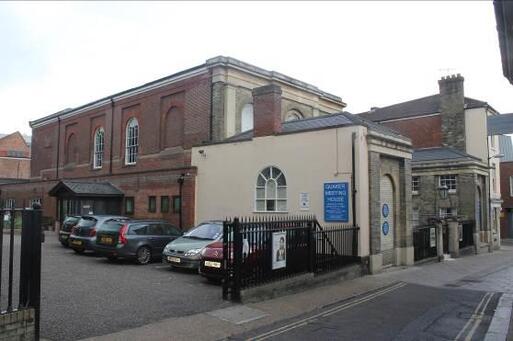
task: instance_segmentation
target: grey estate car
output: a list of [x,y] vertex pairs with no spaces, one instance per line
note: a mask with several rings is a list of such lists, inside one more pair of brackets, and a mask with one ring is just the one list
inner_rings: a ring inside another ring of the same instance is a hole
[[181,236],[182,232],[176,227],[164,221],[148,220],[132,220],[124,222],[113,222],[105,225],[98,230],[94,249],[97,253],[106,257],[111,260],[118,258],[125,258],[134,259],[139,264],[146,264],[150,262],[152,258],[156,258],[161,257],[164,247],[170,242]]
[[104,224],[117,221],[125,221],[129,219],[127,217],[110,215],[87,215],[85,216],[81,216],[78,222],[71,230],[68,240],[69,245],[76,253],[81,253],[87,250],[93,250],[93,246],[95,241],[97,232]]

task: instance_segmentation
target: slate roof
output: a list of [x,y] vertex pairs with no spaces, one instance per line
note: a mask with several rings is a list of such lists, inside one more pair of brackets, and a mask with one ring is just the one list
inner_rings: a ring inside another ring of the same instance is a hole
[[502,162],[509,162],[513,161],[513,146],[512,144],[511,137],[506,135],[499,135],[499,146],[500,154],[501,154],[505,155],[499,160]]
[[[338,113],[303,119],[299,120],[284,122],[282,124],[282,134],[294,133],[310,131],[338,127],[356,125],[362,125],[385,135],[391,135],[397,138],[408,140],[408,138],[401,135],[397,132],[389,128],[365,119],[365,118],[346,112]],[[222,142],[237,142],[253,139],[253,130],[249,130],[226,139]]]
[[482,161],[478,158],[461,151],[452,148],[446,147],[435,147],[429,148],[417,149],[413,151],[412,161],[415,162],[443,161],[457,161],[461,160],[478,161]]
[[[371,121],[378,122],[396,119],[420,116],[425,115],[432,114],[440,112],[440,94],[429,96],[392,105],[375,109],[367,112],[361,113],[359,115]],[[466,97],[465,98],[465,108],[468,109],[489,106],[486,102],[481,101]]]
[[487,127],[488,125],[488,135],[511,134],[513,133],[513,113],[509,114],[505,114],[489,116],[487,120],[488,122]]
[[49,192],[50,196],[56,196],[59,192],[64,191],[68,192],[74,196],[93,197],[113,197],[124,196],[123,192],[110,183],[108,182],[92,182],[74,181],[70,181],[64,180],[55,185]]

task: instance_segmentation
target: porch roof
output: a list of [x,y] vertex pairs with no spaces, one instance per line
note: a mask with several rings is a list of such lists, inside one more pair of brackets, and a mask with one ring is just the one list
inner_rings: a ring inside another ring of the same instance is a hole
[[49,196],[58,196],[61,194],[67,194],[72,196],[81,197],[121,197],[124,195],[123,192],[109,182],[94,182],[72,181],[65,181],[67,180],[58,182],[49,192]]

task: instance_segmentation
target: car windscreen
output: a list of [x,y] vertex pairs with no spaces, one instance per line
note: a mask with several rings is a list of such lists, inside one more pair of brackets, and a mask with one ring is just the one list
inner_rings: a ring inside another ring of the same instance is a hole
[[89,217],[82,217],[78,223],[77,226],[82,227],[92,227],[96,225],[97,221],[95,218]]
[[72,223],[76,223],[78,222],[80,218],[76,217],[67,217],[64,221],[65,225],[67,223],[74,224]]
[[222,234],[222,225],[218,224],[203,224],[185,233],[183,237],[188,238],[194,239],[215,240],[219,238]]

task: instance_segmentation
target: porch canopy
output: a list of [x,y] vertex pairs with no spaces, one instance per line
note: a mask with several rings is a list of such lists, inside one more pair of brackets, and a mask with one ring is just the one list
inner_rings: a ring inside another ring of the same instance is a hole
[[65,180],[59,182],[49,191],[49,195],[57,198],[58,219],[62,222],[65,217],[71,215],[106,214],[119,215],[121,212],[121,206],[124,193],[109,182],[90,182]]

